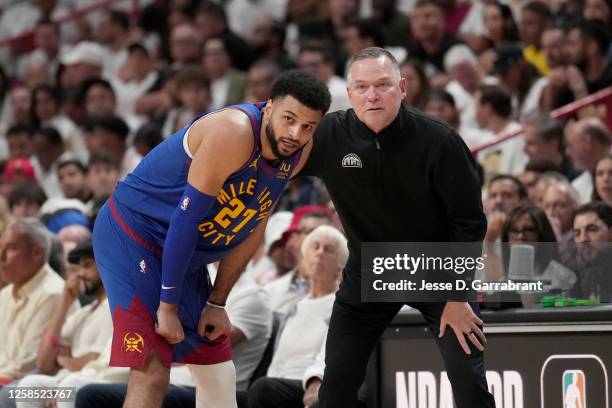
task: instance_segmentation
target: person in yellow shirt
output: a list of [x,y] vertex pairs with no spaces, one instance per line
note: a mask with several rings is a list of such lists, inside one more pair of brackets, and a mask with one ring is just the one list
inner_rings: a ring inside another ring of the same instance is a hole
[[552,13],[547,4],[541,1],[533,1],[528,3],[522,8],[520,18],[520,38],[524,45],[523,54],[525,60],[535,66],[540,74],[544,76],[548,75],[550,71],[546,58],[541,46],[541,40],[542,34],[552,23]]

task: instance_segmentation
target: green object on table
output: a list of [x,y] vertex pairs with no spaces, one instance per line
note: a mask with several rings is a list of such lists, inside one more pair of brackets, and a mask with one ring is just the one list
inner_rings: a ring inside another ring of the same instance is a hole
[[566,298],[559,296],[544,296],[539,302],[545,307],[557,307],[580,306],[585,306],[596,305],[600,303],[599,300],[584,299]]

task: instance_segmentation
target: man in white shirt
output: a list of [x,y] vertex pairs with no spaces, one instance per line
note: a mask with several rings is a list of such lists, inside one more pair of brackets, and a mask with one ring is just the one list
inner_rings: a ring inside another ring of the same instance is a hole
[[348,258],[348,250],[346,240],[343,234],[333,227],[324,225],[316,228],[305,238],[301,248],[305,273],[310,282],[308,295],[297,303],[287,317],[279,334],[276,348],[266,376],[256,380],[248,391],[249,408],[260,408],[276,406],[296,406],[296,401],[301,404],[303,396],[302,380],[306,369],[314,363],[327,333],[327,319],[330,317],[341,272]]
[[307,284],[308,282],[303,272],[300,268],[301,257],[301,246],[305,237],[317,227],[321,225],[330,225],[332,221],[331,217],[325,208],[316,206],[306,206],[296,210],[288,230],[283,233],[283,238],[288,239],[286,244],[296,260],[296,268],[277,279],[267,284],[263,287],[269,296],[269,304],[271,311],[285,314],[301,299],[307,294],[308,289]]
[[50,250],[50,241],[47,229],[36,219],[20,219],[11,225],[0,239],[0,271],[1,279],[9,284],[0,291],[0,326],[5,334],[0,352],[0,383],[6,384],[22,377],[29,371],[35,368],[36,350],[43,336],[45,326],[59,304],[64,286],[64,280],[46,264]]
[[328,86],[331,96],[331,104],[328,113],[340,110],[345,110],[351,108],[346,90],[347,84],[344,79],[334,74],[334,61],[330,48],[321,43],[315,42],[305,44],[301,48],[298,57],[298,64],[300,69],[311,74],[323,82]]
[[577,190],[580,197],[581,204],[591,201],[593,190],[593,182],[592,175],[595,165],[598,160],[609,152],[612,144],[612,136],[603,123],[598,118],[585,118],[566,128],[566,133],[565,137],[567,153],[573,163],[576,170],[582,171],[581,175],[576,178],[572,181],[572,186]]
[[[512,106],[510,94],[500,86],[486,85],[481,88],[476,97],[476,120],[480,128],[488,132],[491,140],[521,130],[521,125],[512,119]],[[524,141],[522,136],[517,136],[511,139],[481,151],[478,156],[479,161],[485,169],[485,177],[487,178],[494,174],[505,174],[518,175],[524,168],[527,162],[527,157],[523,150]]]
[[[68,255],[69,262],[78,264],[78,269],[67,278],[60,302],[47,324],[37,351],[36,365],[42,374],[27,375],[19,381],[18,387],[46,387],[73,386],[71,380],[64,381],[69,374],[80,371],[88,363],[97,359],[103,352],[107,343],[112,336],[112,323],[107,299],[94,258],[91,242],[86,242],[72,250]],[[81,293],[95,297],[91,303],[69,316],[68,312]],[[17,402],[17,408],[36,408],[45,406],[45,401]]]

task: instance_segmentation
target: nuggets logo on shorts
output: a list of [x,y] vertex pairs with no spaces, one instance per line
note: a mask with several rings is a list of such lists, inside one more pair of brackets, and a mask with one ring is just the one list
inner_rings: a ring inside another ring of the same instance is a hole
[[129,332],[125,334],[124,339],[125,352],[136,352],[141,353],[144,346],[144,341],[143,337],[139,334],[134,332]]

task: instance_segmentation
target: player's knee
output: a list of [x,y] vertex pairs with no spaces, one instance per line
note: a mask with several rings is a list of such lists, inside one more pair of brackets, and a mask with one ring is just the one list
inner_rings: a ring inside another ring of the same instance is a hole
[[139,368],[132,368],[129,381],[130,386],[143,387],[154,392],[161,392],[165,393],[167,387],[169,383],[169,368],[164,365],[156,354],[152,353],[148,358],[147,364],[143,367]]

